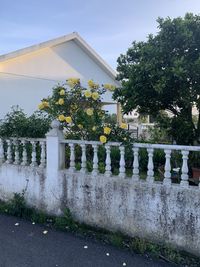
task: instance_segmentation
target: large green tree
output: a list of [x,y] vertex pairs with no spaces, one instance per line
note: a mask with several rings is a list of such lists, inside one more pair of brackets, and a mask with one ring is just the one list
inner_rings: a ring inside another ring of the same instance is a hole
[[193,121],[192,112],[194,105],[200,111],[200,16],[187,13],[183,19],[179,17],[174,19],[166,18],[167,19],[160,18],[157,20],[158,24],[158,32],[155,36],[149,35],[146,42],[134,42],[125,55],[121,55],[118,59],[118,78],[122,83],[122,87],[117,89],[114,96],[122,104],[125,114],[136,108],[139,112],[155,115],[154,116],[165,110],[172,114],[172,118],[170,121],[171,134],[172,134],[177,143],[188,144],[200,143],[200,118],[199,114],[196,123]]

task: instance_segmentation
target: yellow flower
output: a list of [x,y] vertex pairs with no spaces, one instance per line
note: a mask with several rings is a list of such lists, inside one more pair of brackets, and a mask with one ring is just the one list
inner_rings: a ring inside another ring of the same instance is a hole
[[49,107],[49,105],[48,101],[42,101],[38,106],[38,107],[40,110],[45,108]]
[[58,118],[59,121],[64,121],[65,120],[65,116],[63,115],[59,115]]
[[86,112],[88,116],[92,116],[93,114],[93,108],[88,108],[86,111]]
[[89,90],[86,90],[84,94],[86,98],[90,98],[92,94]]
[[107,137],[103,135],[101,135],[99,140],[100,140],[101,143],[106,143],[107,141]]
[[92,131],[96,131],[96,126],[93,126],[92,129]]
[[41,111],[44,107],[44,105],[42,101],[38,106],[38,107]]
[[62,90],[61,89],[59,93],[61,96],[65,95],[65,90],[63,89]]
[[97,100],[99,98],[99,94],[97,92],[93,92],[92,94],[92,98],[95,100]]
[[63,105],[64,103],[64,99],[62,98],[61,97],[58,101],[59,106],[60,105]]
[[78,124],[78,128],[81,129],[83,129],[83,125],[82,124]]
[[125,129],[127,129],[127,124],[126,123],[122,123],[120,126],[120,128]]
[[107,127],[104,127],[104,134],[105,134],[109,135],[111,132],[111,128]]
[[92,89],[96,89],[100,86],[97,84],[95,84],[93,80],[89,80],[88,82],[88,86]]
[[72,118],[69,116],[65,118],[65,119],[67,123],[71,123],[72,122]]
[[49,105],[48,101],[43,101],[44,108],[49,107]]
[[117,87],[111,84],[104,84],[104,88],[110,90],[110,91],[114,91],[116,88]]
[[80,84],[80,79],[78,78],[69,78],[67,81],[67,82],[70,87],[74,87],[75,85]]

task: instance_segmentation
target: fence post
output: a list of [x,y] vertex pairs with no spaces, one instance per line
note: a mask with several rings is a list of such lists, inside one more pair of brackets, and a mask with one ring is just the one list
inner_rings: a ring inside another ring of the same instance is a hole
[[54,120],[51,124],[51,128],[52,128],[46,135],[46,173],[47,175],[45,185],[45,200],[47,208],[48,211],[58,215],[61,213],[60,206],[61,208],[62,188],[62,183],[63,183],[61,175],[59,174],[59,170],[60,170],[65,167],[64,166],[65,158],[64,152],[65,154],[65,148],[64,144],[61,144],[61,142],[64,138],[63,132],[60,129],[60,122],[56,120]]
[[47,161],[46,159],[47,165],[47,174],[48,172],[52,173],[51,172],[55,173],[56,172],[60,169],[64,168],[65,159],[64,154],[64,145],[60,143],[64,138],[63,132],[59,129],[60,127],[60,122],[56,120],[54,120],[51,124],[52,129],[46,134],[46,145]]

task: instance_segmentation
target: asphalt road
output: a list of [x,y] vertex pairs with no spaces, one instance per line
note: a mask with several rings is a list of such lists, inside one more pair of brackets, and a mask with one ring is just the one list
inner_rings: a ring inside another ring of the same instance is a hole
[[118,267],[122,266],[143,267],[141,266],[150,267],[171,267],[172,265],[162,261],[153,261],[150,259],[136,254],[134,255],[128,252],[129,251],[120,250],[111,246],[100,243],[75,236],[71,234],[53,230],[13,217],[0,215],[0,267],[70,267]]

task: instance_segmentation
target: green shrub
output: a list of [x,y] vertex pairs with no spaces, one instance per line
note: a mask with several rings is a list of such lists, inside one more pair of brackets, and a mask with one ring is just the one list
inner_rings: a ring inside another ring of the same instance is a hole
[[23,110],[18,107],[12,107],[12,108],[11,112],[7,113],[3,120],[0,120],[0,136],[3,137],[20,137],[39,138],[43,138],[48,131],[50,127],[50,117],[49,117],[38,111],[34,113],[30,116],[27,116],[23,111]]

